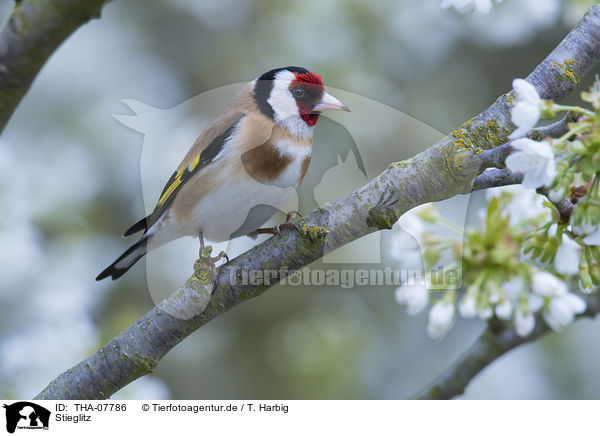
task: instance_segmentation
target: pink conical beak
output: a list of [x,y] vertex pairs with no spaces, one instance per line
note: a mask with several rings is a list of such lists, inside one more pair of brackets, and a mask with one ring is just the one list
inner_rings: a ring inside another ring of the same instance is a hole
[[321,100],[312,110],[316,112],[320,112],[328,110],[332,110],[345,111],[350,112],[350,108],[337,99],[326,92],[324,93]]

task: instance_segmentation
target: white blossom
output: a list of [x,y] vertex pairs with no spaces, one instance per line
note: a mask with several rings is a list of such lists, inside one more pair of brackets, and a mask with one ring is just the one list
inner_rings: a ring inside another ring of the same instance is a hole
[[566,284],[549,272],[543,271],[538,271],[534,273],[532,281],[532,290],[543,297],[555,297],[564,295],[568,293],[568,290]]
[[583,294],[588,294],[592,293],[593,289],[593,286],[588,287],[584,287],[580,279],[578,283],[579,284],[579,288],[580,292],[585,293]]
[[573,213],[571,216],[571,226],[573,233],[580,236],[584,236],[582,240],[583,243],[590,246],[596,246],[600,245],[600,223],[593,223],[592,218],[588,216],[584,216],[580,222],[574,223],[573,217],[574,215]]
[[532,285],[533,291],[542,296],[550,300],[542,312],[544,319],[550,328],[554,330],[559,330],[572,322],[574,318],[575,314],[583,313],[586,309],[586,303],[582,298],[572,293],[568,292],[566,284],[552,274],[545,271],[538,271],[533,275]]
[[465,318],[473,318],[477,316],[476,301],[474,296],[467,294],[460,301],[458,306],[460,315]]
[[489,306],[481,308],[478,311],[478,316],[481,318],[486,320],[491,318],[493,315],[493,311],[491,307]]
[[551,299],[547,309],[543,311],[543,316],[545,321],[549,327],[556,331],[560,330],[571,323],[574,319],[575,314],[582,314],[586,309],[586,302],[580,297],[572,293],[565,293],[567,294],[557,296]]
[[516,332],[519,336],[524,337],[528,336],[533,330],[535,326],[535,319],[534,315],[530,312],[525,313],[519,308],[516,310],[514,322]]
[[488,189],[486,195],[488,202],[494,197],[500,197],[504,191],[511,195],[511,199],[507,206],[502,210],[502,215],[510,217],[510,222],[511,226],[515,226],[526,220],[537,218],[545,221],[549,219],[551,214],[550,210],[543,205],[543,200],[542,196],[537,194],[535,190],[527,189],[521,185],[511,185],[513,186],[499,187]]
[[497,317],[501,319],[506,320],[510,319],[512,314],[512,306],[511,302],[507,299],[505,299],[505,300],[495,306],[495,313]]
[[[579,222],[574,222],[574,213],[571,216],[571,224],[572,230],[575,234],[580,235],[586,235],[590,236],[596,233],[600,228],[597,224],[592,223],[591,217],[585,217]],[[595,237],[588,240],[594,241]]]
[[527,297],[527,306],[530,311],[534,313],[535,313],[542,309],[542,308],[544,304],[544,299],[543,297],[539,295],[534,293],[530,293]]
[[501,289],[499,285],[494,281],[491,281],[487,283],[488,297],[488,301],[493,304],[494,304],[498,303],[501,299]]
[[582,92],[581,95],[582,100],[591,103],[595,110],[600,110],[600,79],[597,74],[595,80],[589,92]]
[[[479,14],[487,14],[491,11],[492,7],[492,0],[442,0],[441,7],[445,9],[451,7],[462,13],[473,12]],[[497,2],[501,2],[503,0],[496,0]]]
[[502,290],[507,297],[514,302],[517,301],[519,294],[523,291],[524,285],[524,279],[520,276],[514,276],[509,280],[501,284]]
[[407,314],[412,315],[417,314],[423,310],[427,304],[428,300],[428,291],[426,287],[422,284],[408,285],[404,285],[397,288],[395,292],[395,299],[398,304],[407,305]]
[[576,242],[571,239],[564,233],[562,236],[562,242],[557,251],[554,262],[554,266],[557,272],[561,274],[575,274],[579,272],[579,265],[581,254],[581,246]]
[[522,137],[532,129],[537,123],[540,117],[540,108],[541,100],[539,95],[533,85],[522,79],[514,79],[512,84],[517,96],[517,102],[511,110],[511,119],[513,123],[517,128],[510,136],[511,139]]
[[[522,46],[530,42],[543,29],[555,24],[558,18],[562,15],[562,0],[516,0],[507,2],[506,6],[495,10],[487,16],[480,16],[469,23],[470,38],[481,47],[495,46],[499,47]],[[577,18],[576,24],[583,14],[584,10]]]
[[587,245],[593,246],[597,246],[600,245],[600,228],[596,227],[595,231],[589,232],[587,236],[583,238],[583,242]]
[[428,321],[427,328],[429,337],[435,341],[439,340],[449,331],[453,324],[455,312],[455,308],[453,302],[447,302],[442,300],[435,304],[430,311]]
[[522,185],[527,188],[535,188],[551,185],[556,175],[556,168],[553,151],[547,142],[539,142],[526,138],[520,138],[512,141],[512,147],[517,151],[506,157],[506,165],[511,171],[523,173],[523,178]]

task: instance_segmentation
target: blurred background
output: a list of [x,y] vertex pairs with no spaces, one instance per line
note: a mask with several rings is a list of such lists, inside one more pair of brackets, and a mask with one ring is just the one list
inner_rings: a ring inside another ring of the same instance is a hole
[[[219,2],[192,0],[114,1],[106,6],[101,18],[84,26],[56,51],[18,108],[0,141],[0,398],[32,398],[57,375],[87,357],[153,306],[143,261],[117,282],[94,282],[94,277],[131,243],[119,235],[144,214],[141,162],[144,136],[115,120],[112,114],[132,114],[121,99],[134,99],[165,110],[215,88],[250,80],[270,68],[298,64],[319,73],[327,85],[376,102],[416,126],[410,133],[391,128],[362,140],[378,152],[368,171],[370,179],[389,162],[410,157],[483,109],[511,87],[512,78],[524,77],[549,53],[595,1],[507,0],[494,6],[490,15],[466,15],[440,8],[439,0],[315,1],[223,0]],[[461,320],[439,344],[431,343],[425,332],[426,313],[411,318],[394,302],[393,287],[356,288],[276,287],[210,322],[167,355],[154,372],[117,393],[114,398],[149,399],[224,399],[228,398],[299,399],[403,399],[422,389],[466,350],[485,326],[481,322]],[[512,351],[485,369],[469,386],[464,397],[485,399],[600,398],[600,349],[596,346],[599,321],[583,320],[563,331]],[[310,168],[316,199],[338,196],[355,188]],[[315,145],[347,141],[348,129],[325,119],[316,130]],[[385,232],[373,246],[383,265],[395,266],[389,251],[389,233]],[[0,21],[4,22],[12,10],[12,1],[0,2]],[[444,206],[464,210],[464,197]],[[300,198],[300,212],[309,212],[313,204]],[[192,253],[198,246],[190,237],[182,242]],[[355,158],[346,151],[339,153],[342,163]],[[165,183],[172,167],[158,177],[158,185]],[[191,263],[180,262],[185,275],[191,274]],[[471,196],[470,205],[481,204],[481,194]],[[354,109],[353,119],[368,116]],[[176,147],[165,143],[166,155]],[[591,76],[579,88],[590,87]]]

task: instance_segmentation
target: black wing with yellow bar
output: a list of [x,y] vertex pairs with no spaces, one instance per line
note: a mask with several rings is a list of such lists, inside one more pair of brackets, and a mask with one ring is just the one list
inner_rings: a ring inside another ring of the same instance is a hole
[[162,192],[154,210],[148,217],[144,218],[125,231],[124,236],[128,236],[142,230],[145,232],[160,218],[170,205],[183,185],[195,174],[201,169],[213,161],[223,148],[226,141],[231,134],[236,124],[234,124],[215,139],[191,161],[189,165],[181,170],[173,173]]

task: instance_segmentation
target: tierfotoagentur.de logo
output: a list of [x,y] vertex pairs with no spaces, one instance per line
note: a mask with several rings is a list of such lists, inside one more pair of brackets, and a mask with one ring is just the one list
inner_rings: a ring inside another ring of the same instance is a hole
[[10,433],[14,433],[16,429],[22,430],[41,429],[48,430],[51,412],[45,408],[34,403],[23,401],[8,405],[4,404],[6,420],[6,430]]

